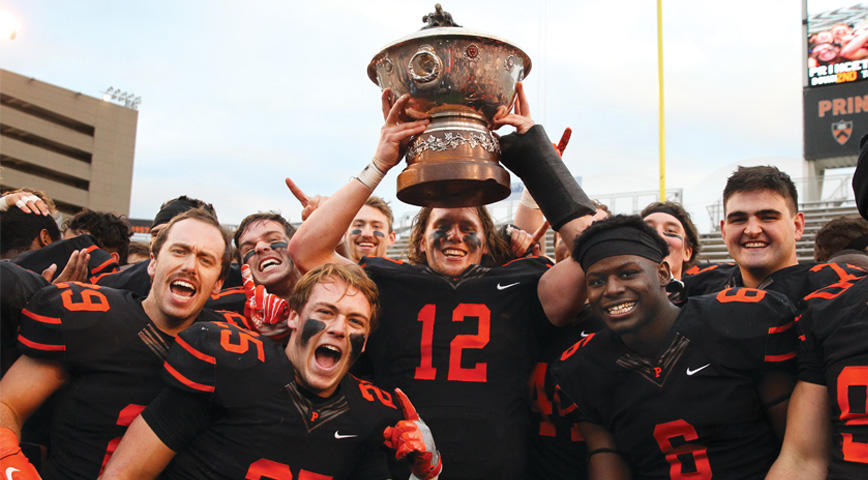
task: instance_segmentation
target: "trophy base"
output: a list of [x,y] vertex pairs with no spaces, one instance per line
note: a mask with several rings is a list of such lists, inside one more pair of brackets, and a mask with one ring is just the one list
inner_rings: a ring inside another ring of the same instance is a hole
[[397,195],[401,201],[415,205],[435,207],[462,207],[483,205],[505,199],[510,193],[509,173],[498,164],[500,149],[498,139],[487,129],[485,119],[477,113],[458,109],[431,114],[431,123],[426,131],[411,140],[406,156],[408,167],[399,175]]
[[509,196],[510,190],[509,173],[497,163],[486,161],[453,161],[444,163],[427,163],[411,165],[398,176],[398,185],[397,198],[406,203],[422,206],[451,208],[483,205],[501,200]]

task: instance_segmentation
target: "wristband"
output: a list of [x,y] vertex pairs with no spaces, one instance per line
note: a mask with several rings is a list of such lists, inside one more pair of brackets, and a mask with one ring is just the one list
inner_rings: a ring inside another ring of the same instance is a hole
[[372,161],[360,172],[359,176],[353,177],[368,188],[373,191],[380,182],[385,177],[385,172],[381,171]]

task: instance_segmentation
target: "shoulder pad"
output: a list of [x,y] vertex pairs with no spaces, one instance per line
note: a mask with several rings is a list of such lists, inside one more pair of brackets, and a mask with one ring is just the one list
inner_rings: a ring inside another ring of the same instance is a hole
[[238,313],[243,314],[247,298],[243,287],[234,287],[230,288],[226,288],[215,294],[211,295],[204,307],[215,310],[226,310]]
[[167,380],[169,384],[182,389],[197,392],[214,392],[217,384],[217,368],[225,368],[243,370],[264,363],[266,359],[266,341],[259,334],[225,322],[197,322],[177,335],[175,344],[170,350],[165,366]]
[[39,291],[22,311],[19,342],[22,352],[32,356],[62,361],[84,361],[108,355],[116,349],[122,347],[129,338],[129,333],[133,334],[143,325],[135,320],[138,315],[143,315],[140,304],[131,297],[113,289],[75,282],[70,282],[47,286]]

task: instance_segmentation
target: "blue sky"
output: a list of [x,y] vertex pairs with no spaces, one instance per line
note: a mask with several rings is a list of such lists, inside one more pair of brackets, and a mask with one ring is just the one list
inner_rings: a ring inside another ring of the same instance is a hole
[[[283,178],[289,175],[310,194],[334,192],[367,163],[375,147],[381,123],[378,88],[366,76],[366,65],[382,46],[421,27],[421,15],[433,10],[432,1],[306,2],[266,1],[94,1],[0,0],[0,9],[12,12],[23,25],[15,40],[0,40],[0,64],[7,69],[96,97],[110,85],[141,96],[130,216],[151,218],[163,200],[185,193],[212,202],[224,223],[235,223],[253,211],[275,209],[297,222],[301,208],[285,188]],[[707,229],[706,205],[718,199],[725,177],[739,164],[776,164],[800,178],[802,147],[801,85],[802,73],[801,1],[793,0],[707,2],[664,0],[664,17],[667,186],[685,189],[684,201],[703,230]],[[534,65],[525,83],[534,118],[556,138],[567,125],[575,132],[564,158],[573,173],[582,177],[590,195],[657,189],[658,185],[656,12],[653,0],[593,1],[465,1],[442,2],[460,25],[514,41],[530,55]],[[394,200],[396,169],[388,175],[376,193]],[[392,200],[398,213],[416,210]]]

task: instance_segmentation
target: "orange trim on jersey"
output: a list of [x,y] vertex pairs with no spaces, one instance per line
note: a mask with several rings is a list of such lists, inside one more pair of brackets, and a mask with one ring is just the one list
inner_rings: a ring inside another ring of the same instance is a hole
[[189,379],[184,376],[179,372],[172,367],[168,362],[164,362],[164,367],[170,374],[180,382],[189,387],[196,390],[207,392],[214,392],[216,387],[201,384],[193,381]]
[[65,351],[65,345],[43,344],[32,341],[19,334],[18,341],[25,345],[29,347],[37,350],[50,351]]
[[215,294],[211,294],[211,299],[215,300],[223,297],[228,295],[239,294],[245,294],[243,287],[230,287],[230,288],[222,290]]
[[34,313],[25,308],[20,312],[25,316],[34,320],[38,322],[49,324],[61,324],[62,322],[60,318],[45,316]]
[[505,263],[506,264],[501,265],[501,267],[504,267],[509,265],[515,262],[522,260],[537,258],[540,258],[540,256],[529,256],[525,257],[521,257],[517,258]]
[[806,336],[803,334],[798,336],[799,339],[804,342],[805,340],[806,342]]
[[86,248],[86,253],[90,253],[96,249],[100,248],[98,247],[99,246],[94,244]]
[[192,355],[197,358],[208,363],[216,364],[216,358],[203,353],[195,349],[191,346],[178,335],[176,338],[176,343]]
[[108,272],[103,272],[96,275],[94,275],[89,278],[89,281],[91,284],[95,284],[99,281],[104,277],[118,273],[120,272],[118,271],[110,271]]
[[116,261],[113,259],[115,258],[111,257],[104,262],[91,270],[91,273],[95,273],[100,271],[108,265]]
[[794,326],[795,320],[784,325],[776,327],[772,327],[768,329],[768,334],[773,334],[783,332]]
[[[380,257],[366,257],[369,258],[381,258],[388,261],[398,264],[405,264],[402,260],[384,256]],[[366,262],[364,263],[359,263],[359,266],[362,267],[366,266]]]
[[796,356],[795,352],[788,353],[779,355],[767,355],[763,358],[765,362],[781,362],[792,359]]

